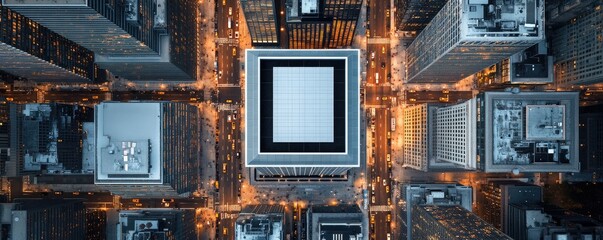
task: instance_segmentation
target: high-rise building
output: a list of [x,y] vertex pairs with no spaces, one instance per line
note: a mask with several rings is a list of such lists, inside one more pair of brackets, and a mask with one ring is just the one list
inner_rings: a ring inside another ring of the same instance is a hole
[[580,122],[579,126],[580,146],[580,164],[582,172],[596,172],[603,173],[603,112],[601,112],[603,108],[599,106],[600,107],[583,107],[580,111]]
[[93,120],[93,110],[83,106],[54,103],[46,104],[36,104],[10,104],[8,116],[10,116],[9,122],[10,156],[4,164],[6,176],[18,176],[31,173],[41,173],[47,171],[73,171],[82,169],[82,147],[80,143],[83,138],[82,124]]
[[245,117],[247,132],[245,136],[245,166],[255,168],[256,181],[280,179],[281,180],[307,178],[323,179],[328,177],[342,179],[350,168],[358,167],[360,162],[359,143],[359,50],[255,50],[247,49],[246,54],[246,81],[245,92],[247,107]]
[[9,160],[10,152],[10,120],[9,122],[10,116],[10,103],[6,101],[6,99],[0,96],[0,176],[6,176],[6,164]]
[[102,81],[103,71],[94,64],[94,53],[88,49],[56,33],[25,16],[0,4],[0,70],[15,76],[41,82],[83,82]]
[[164,102],[103,102],[95,107],[95,146],[96,150],[95,177],[95,184],[104,186],[112,192],[122,195],[170,196],[188,195],[197,189],[197,173],[199,164],[200,140],[199,112],[197,107],[184,103]]
[[[149,208],[151,209],[127,210],[122,210],[117,214],[118,219],[115,232],[108,232],[116,235],[110,237],[107,239],[173,239],[190,240],[197,239],[196,234],[195,211],[191,209],[165,209]],[[108,220],[113,222],[116,220]]]
[[555,30],[552,39],[552,44],[553,54],[555,58],[555,85],[562,87],[568,87],[598,83],[603,82],[603,69],[599,66],[603,66],[603,48],[602,46],[603,38],[600,33],[600,29],[603,28],[603,24],[600,20],[603,16],[603,1],[599,0],[593,2],[582,14],[577,16],[567,23]]
[[324,206],[318,205],[309,207],[306,213],[306,221],[307,239],[360,239],[364,236],[368,235],[367,231],[363,227],[363,214],[358,205],[354,205],[342,204],[343,205],[329,206]]
[[286,0],[286,25],[288,33],[288,42],[289,48],[296,49],[342,48],[351,46],[360,12],[362,0]]
[[542,191],[541,187],[516,180],[489,180],[481,186],[480,190],[477,195],[477,212],[480,217],[504,232],[508,232],[510,217],[509,208],[510,204],[537,204],[542,202]]
[[477,87],[481,89],[498,88],[522,84],[545,84],[552,83],[554,79],[553,57],[548,54],[548,49],[546,40],[513,55],[509,58],[489,67],[485,68],[474,75]]
[[407,49],[406,55],[407,71],[406,81],[413,83],[445,82],[452,83],[469,76],[541,41],[545,39],[544,30],[544,1],[540,0],[500,1],[492,0],[455,0],[447,2],[441,10],[417,37]]
[[[361,0],[262,0],[258,1],[240,0],[250,33],[253,46],[280,45],[293,49],[345,48],[351,46],[355,32],[362,2]],[[286,31],[287,35],[280,35],[282,31]],[[281,36],[288,38],[283,40]]]
[[258,240],[262,239],[269,240],[275,240],[284,239],[285,217],[285,210],[283,206],[279,205],[264,205],[249,205],[242,209],[235,223],[234,236],[235,234],[235,240]]
[[115,1],[93,0],[86,1],[82,0],[73,1],[63,0],[56,1],[14,0],[3,0],[3,5],[11,10],[57,34],[63,39],[67,39],[94,53],[94,60],[100,67],[108,70],[115,75],[131,80],[158,81],[193,81],[196,77],[197,66],[196,31],[197,1],[191,0],[135,0]]
[[279,11],[279,5],[280,1],[276,0],[240,0],[240,4],[246,20],[250,35],[252,46],[275,46],[279,45],[280,31],[278,21],[279,19],[277,14]]
[[15,199],[13,203],[6,203],[0,204],[2,218],[2,229],[0,235],[4,239],[55,239],[76,240],[85,239],[85,209],[82,200],[42,199]]
[[428,159],[428,146],[430,142],[428,138],[428,125],[429,119],[427,118],[433,115],[428,114],[429,104],[422,104],[420,105],[412,106],[404,109],[403,117],[404,117],[403,126],[404,124],[403,140],[404,152],[403,150],[404,166],[423,171],[427,171],[428,165],[427,163]]
[[457,205],[414,205],[412,217],[412,231],[413,239],[449,239],[453,240],[470,239],[490,239],[488,240],[513,239],[481,219],[473,213]]
[[603,238],[603,225],[593,219],[567,210],[552,206],[544,206],[541,204],[509,204],[509,213],[508,226],[506,234],[516,240],[545,239],[599,239]]
[[476,161],[476,167],[485,172],[578,172],[580,167],[578,148],[578,92],[482,92],[476,98],[476,148],[477,154]]
[[[455,105],[446,106],[430,104],[419,105],[407,108],[404,115],[404,166],[424,171],[446,168],[478,169],[487,172],[578,172],[580,165],[578,155],[578,92],[483,92],[475,98]],[[441,163],[453,164],[447,166]]]
[[476,115],[475,110],[475,98],[462,103],[437,109],[436,116],[436,128],[435,132],[436,138],[436,158],[440,161],[448,162],[467,169],[476,169],[475,160],[476,156],[475,145],[475,119]]
[[411,184],[403,185],[402,190],[402,198],[404,199],[406,207],[402,209],[402,216],[406,218],[406,225],[402,229],[406,228],[407,239],[413,239],[412,230],[413,210],[415,205],[457,205],[469,211],[472,211],[472,188],[458,184],[452,183],[430,183],[428,184]]
[[431,21],[436,14],[440,11],[447,1],[443,0],[430,0],[426,1],[416,0],[396,0],[394,1],[396,8],[396,15],[397,31],[411,32],[415,35],[420,33]]

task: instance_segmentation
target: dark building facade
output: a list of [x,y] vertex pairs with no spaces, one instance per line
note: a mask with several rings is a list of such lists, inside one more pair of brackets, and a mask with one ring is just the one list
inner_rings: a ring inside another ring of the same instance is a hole
[[[253,46],[281,46],[292,49],[345,48],[351,46],[360,12],[362,0],[263,0],[259,1],[241,0],[241,5],[246,18],[252,41]],[[281,35],[281,31],[286,31],[286,35]],[[283,40],[281,36],[288,38]]]
[[[290,49],[309,49],[332,48],[343,48],[351,46],[353,39],[362,3],[360,0],[307,0],[301,1],[287,0],[286,4],[287,8],[287,18],[288,44]],[[311,4],[306,5],[306,2],[311,2]]]
[[3,223],[2,236],[11,236],[11,239],[54,239],[77,240],[85,239],[85,210],[83,202],[79,200],[39,199],[15,199],[13,203],[8,203],[2,204],[3,215],[8,216],[8,221]]
[[279,36],[278,17],[276,13],[278,12],[280,1],[278,0],[241,0],[240,3],[242,9],[245,16],[252,43],[255,46],[279,46]]
[[542,202],[542,189],[538,186],[514,180],[491,180],[482,186],[478,194],[477,208],[478,208],[477,214],[483,219],[504,232],[508,232],[509,219],[509,208],[510,204],[536,204]]
[[196,228],[194,223],[195,215],[195,211],[188,209],[143,209],[139,210],[134,210],[122,211],[118,214],[119,219],[117,236],[111,236],[107,239],[166,239],[191,240],[196,239]]
[[443,0],[430,0],[426,1],[416,0],[396,0],[394,1],[396,8],[396,16],[397,29],[398,31],[413,32],[414,35],[419,34],[431,21],[436,14],[440,11],[447,1]]
[[416,205],[413,207],[412,226],[412,231],[413,239],[476,239],[489,240],[512,239],[468,210],[458,205]]
[[35,81],[48,82],[83,82],[102,81],[103,73],[95,63],[94,53],[88,49],[56,33],[27,17],[0,4],[0,69],[9,74]]
[[176,0],[172,1],[162,0],[144,0],[106,1],[102,0],[80,1],[58,1],[43,3],[35,1],[14,1],[4,0],[4,6],[24,16],[54,32],[59,35],[88,49],[96,55],[94,60],[100,67],[108,70],[114,75],[131,80],[152,81],[191,81],[196,78],[197,68],[196,63],[197,45],[195,41],[197,36],[196,31],[197,1],[189,0]]
[[72,171],[82,169],[82,147],[80,143],[83,135],[82,124],[93,120],[93,112],[90,108],[74,105],[52,103],[50,104],[9,104],[9,123],[10,129],[8,133],[10,141],[9,146],[10,156],[4,163],[4,176],[18,176],[30,173],[39,173],[45,170]]
[[602,107],[598,107],[585,107],[581,109],[579,118],[580,124],[579,123],[580,151],[583,154],[580,154],[581,172],[594,172],[603,173],[603,116]]
[[508,232],[505,233],[516,240],[547,239],[557,239],[561,238],[570,239],[599,239],[603,238],[603,225],[593,219],[567,210],[552,206],[544,206],[540,204],[510,204],[509,210]]

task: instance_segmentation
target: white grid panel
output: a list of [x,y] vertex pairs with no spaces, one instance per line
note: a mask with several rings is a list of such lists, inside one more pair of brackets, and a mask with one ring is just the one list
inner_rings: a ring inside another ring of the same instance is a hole
[[333,107],[334,95],[334,82],[333,77],[334,71],[332,67],[275,67],[273,70],[273,142],[334,142],[334,111]]

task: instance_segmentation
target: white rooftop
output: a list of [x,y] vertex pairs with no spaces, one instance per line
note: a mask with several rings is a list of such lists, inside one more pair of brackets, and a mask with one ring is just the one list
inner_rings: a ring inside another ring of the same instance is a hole
[[318,5],[318,0],[301,0],[302,2],[302,14],[316,14],[319,12],[317,11]]
[[158,184],[162,183],[161,168],[161,132],[162,128],[161,119],[161,103],[150,103],[130,102],[126,103],[112,102],[105,102],[96,106],[95,111],[96,160],[95,167],[95,180],[97,184],[128,184],[132,183],[145,184]]
[[333,67],[275,67],[273,70],[273,126],[274,142],[334,142],[334,108],[333,104],[334,98],[334,90]]

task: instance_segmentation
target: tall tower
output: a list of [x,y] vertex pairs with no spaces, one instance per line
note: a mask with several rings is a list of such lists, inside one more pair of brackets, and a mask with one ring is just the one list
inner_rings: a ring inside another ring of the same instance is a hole
[[127,0],[123,1],[85,0],[72,1],[64,0],[43,2],[32,0],[19,1],[11,0],[3,0],[3,5],[71,41],[93,52],[95,56],[96,63],[116,75],[131,80],[158,81],[192,81],[196,76],[196,33],[195,22],[197,10],[197,1],[191,0]]
[[603,18],[603,1],[599,0],[593,2],[582,14],[577,16],[572,20],[555,30],[552,38],[553,54],[555,57],[555,84],[562,87],[570,87],[580,85],[585,85],[599,83],[603,82],[603,71],[601,67],[603,64],[603,47],[601,47],[603,40],[603,36],[601,36],[601,28],[603,28],[603,22],[599,20]]
[[289,41],[289,48],[295,49],[314,48],[343,48],[351,45],[353,38],[362,3],[360,0],[286,0],[287,12],[286,18]]
[[538,0],[498,1],[492,0],[453,0],[447,2],[441,10],[425,28],[407,49],[406,59],[407,65],[407,82],[416,83],[453,83],[511,56],[516,53],[537,43],[545,38],[544,31],[544,1]]
[[196,190],[200,147],[199,111],[196,107],[184,103],[162,102],[130,102],[126,103],[112,102],[104,102],[95,107],[95,131],[96,143],[95,184],[104,186],[113,193],[124,195],[144,195],[154,197],[187,195]]
[[0,4],[0,70],[16,76],[39,82],[85,82],[102,81],[102,72],[94,63],[94,53],[88,49],[56,33],[27,17]]
[[257,46],[277,46],[279,43],[279,39],[280,31],[278,25],[278,17],[277,13],[279,10],[277,4],[280,2],[277,0],[241,0],[240,3],[242,9],[245,16],[246,22],[251,36],[252,45]]

